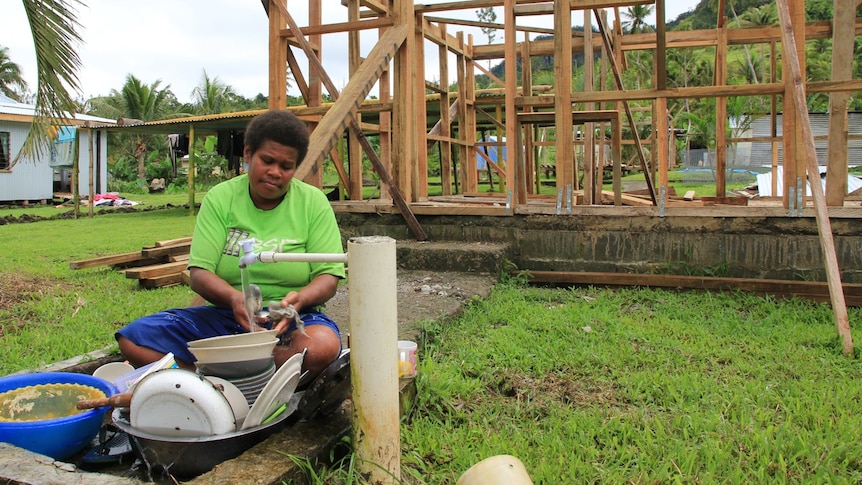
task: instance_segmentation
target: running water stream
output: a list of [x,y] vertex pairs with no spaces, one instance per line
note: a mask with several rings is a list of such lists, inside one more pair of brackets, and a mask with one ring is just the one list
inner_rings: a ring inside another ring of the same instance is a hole
[[240,266],[240,271],[242,291],[244,299],[245,308],[249,323],[249,331],[253,332],[257,330],[256,317],[257,313],[262,309],[262,294],[258,286],[250,282],[249,266]]

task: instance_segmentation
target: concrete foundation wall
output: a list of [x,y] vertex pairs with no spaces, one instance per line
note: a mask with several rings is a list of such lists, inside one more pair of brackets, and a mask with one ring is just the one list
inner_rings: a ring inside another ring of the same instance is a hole
[[[614,217],[590,215],[564,216],[533,215],[506,217],[461,216],[416,216],[431,242],[500,243],[505,245],[504,257],[521,269],[556,271],[590,271],[656,273],[820,281],[827,281],[816,221],[813,217],[656,217],[648,216]],[[856,219],[833,219],[831,223],[842,280],[846,283],[862,283],[862,224]],[[387,235],[401,242],[415,241],[404,219],[398,215],[356,214],[338,213],[338,219],[345,239],[355,236]]]

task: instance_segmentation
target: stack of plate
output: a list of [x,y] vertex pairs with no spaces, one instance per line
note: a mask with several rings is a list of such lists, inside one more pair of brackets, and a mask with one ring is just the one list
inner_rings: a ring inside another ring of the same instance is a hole
[[227,335],[192,341],[188,343],[189,350],[196,358],[196,366],[201,373],[227,379],[238,378],[244,378],[259,374],[272,366],[274,361],[273,351],[279,340],[273,330],[231,335]]
[[276,370],[274,361],[263,371],[256,374],[244,377],[229,377],[225,379],[234,384],[243,393],[250,407],[255,401],[263,389],[274,375]]

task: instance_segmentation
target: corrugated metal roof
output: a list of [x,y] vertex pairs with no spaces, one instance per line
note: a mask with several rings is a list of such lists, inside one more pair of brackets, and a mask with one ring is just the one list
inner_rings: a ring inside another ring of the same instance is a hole
[[116,126],[105,127],[107,131],[119,132],[126,131],[137,133],[162,134],[170,134],[187,132],[190,126],[194,126],[197,133],[214,133],[219,131],[238,130],[244,129],[250,120],[255,116],[266,111],[266,109],[207,115],[193,116],[163,120],[141,122],[137,120],[119,119]]
[[[771,166],[772,152],[772,144],[768,142],[752,142],[751,147],[751,166]],[[812,136],[823,136],[828,135],[829,125],[829,113],[809,113]],[[852,138],[848,143],[848,166],[857,166],[862,165],[862,140]],[[752,137],[766,137],[771,135],[771,119],[767,116],[756,119],[751,125]],[[848,134],[862,134],[862,113],[851,111],[848,115]],[[827,160],[828,140],[815,140],[815,147],[819,164],[825,164]],[[782,114],[778,113],[777,118],[777,135],[782,137],[783,127]],[[778,143],[778,158],[779,164],[783,164],[783,148],[781,143]]]
[[[34,118],[36,111],[35,105],[18,102],[1,94],[0,95],[0,120],[3,120],[5,115],[10,115],[5,118],[15,121],[21,121],[20,117],[29,118]],[[112,126],[117,123],[113,120],[84,114],[75,114],[73,119],[83,122],[89,122],[108,126]]]

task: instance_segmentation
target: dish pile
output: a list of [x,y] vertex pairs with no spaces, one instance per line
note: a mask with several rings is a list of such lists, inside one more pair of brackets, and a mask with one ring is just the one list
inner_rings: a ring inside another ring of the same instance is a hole
[[193,372],[177,368],[158,370],[142,378],[134,387],[129,407],[129,420],[132,427],[147,433],[167,438],[184,437],[197,437],[223,434],[236,431],[238,419],[243,420],[248,411],[243,398],[234,411],[236,388],[226,381],[216,384]]
[[250,403],[239,388],[227,379],[176,368],[160,370],[145,377],[134,387],[128,409],[116,409],[112,417],[115,425],[130,436],[133,450],[151,468],[162,468],[177,477],[192,477],[205,472],[224,460],[233,458],[279,429],[298,408],[301,397],[294,393],[300,377],[303,354],[299,353],[290,359],[268,378],[254,401]]
[[278,342],[275,329],[234,335],[220,336],[188,342],[188,348],[197,359],[195,364],[199,372],[204,375],[222,378],[230,382],[240,389],[251,407],[263,388],[271,379],[275,372],[273,350]]

